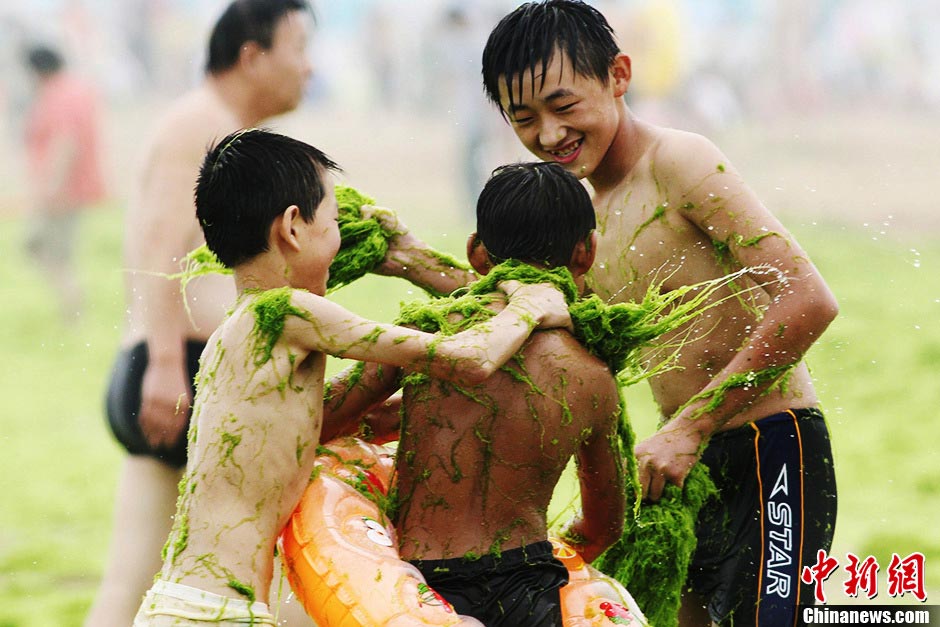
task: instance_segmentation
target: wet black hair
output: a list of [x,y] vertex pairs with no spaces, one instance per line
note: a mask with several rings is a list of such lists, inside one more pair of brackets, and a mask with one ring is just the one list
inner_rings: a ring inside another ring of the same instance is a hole
[[517,76],[522,77],[528,70],[534,87],[537,68],[541,68],[543,85],[547,67],[558,49],[564,54],[575,73],[588,78],[596,78],[606,85],[609,80],[609,70],[619,51],[613,31],[606,19],[597,9],[579,0],[543,0],[523,4],[502,19],[490,34],[483,53],[482,66],[483,81],[487,97],[506,115],[500,106],[499,81],[503,79],[510,83],[510,105],[516,104],[516,86],[510,82]]
[[211,33],[209,41],[206,68],[207,74],[217,74],[233,67],[238,60],[241,47],[247,42],[253,41],[266,50],[271,48],[275,29],[280,19],[290,11],[307,11],[312,15],[313,11],[307,0],[235,0],[227,8],[217,21]]
[[25,57],[28,65],[38,76],[47,76],[58,72],[64,65],[64,60],[61,54],[56,50],[48,46],[42,45],[35,45],[26,50]]
[[195,191],[196,216],[203,231],[208,248],[228,267],[233,268],[269,249],[269,231],[273,221],[291,205],[297,205],[304,220],[310,223],[327,192],[323,179],[325,171],[336,171],[340,168],[320,150],[301,141],[262,129],[247,129],[230,134],[208,151],[200,168]]
[[589,236],[596,225],[594,209],[588,192],[575,176],[555,162],[534,162],[505,165],[496,169],[483,188],[477,203],[477,237],[484,244],[494,263],[510,259],[552,267],[566,266],[570,262],[575,246]]

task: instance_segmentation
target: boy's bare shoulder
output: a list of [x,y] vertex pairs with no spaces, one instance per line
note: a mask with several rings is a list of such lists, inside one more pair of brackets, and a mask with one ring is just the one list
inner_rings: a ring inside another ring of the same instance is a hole
[[652,146],[652,158],[658,167],[675,167],[678,173],[691,167],[697,170],[703,168],[711,170],[716,169],[724,157],[716,145],[708,138],[700,134],[679,129],[660,127],[655,130],[655,140]]
[[596,388],[601,391],[616,390],[616,382],[610,370],[604,362],[592,354],[573,336],[569,332],[562,330],[547,330],[534,333],[525,349],[527,359],[538,358],[543,365],[553,369],[564,376],[568,385],[584,388]]

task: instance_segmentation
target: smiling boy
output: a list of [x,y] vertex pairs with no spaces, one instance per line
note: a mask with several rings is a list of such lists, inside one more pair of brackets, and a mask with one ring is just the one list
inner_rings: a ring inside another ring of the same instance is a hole
[[[667,291],[746,268],[764,268],[712,297],[714,306],[698,321],[662,339],[661,347],[680,346],[673,366],[649,380],[664,423],[658,432],[635,447],[645,498],[658,501],[667,482],[681,486],[692,466],[700,460],[709,467],[721,493],[720,501],[702,512],[698,526],[699,545],[690,572],[691,591],[683,601],[683,625],[722,623],[773,625],[792,624],[796,605],[812,602],[812,594],[799,584],[800,565],[811,561],[817,550],[830,548],[835,523],[836,490],[828,432],[803,355],[837,315],[837,304],[827,285],[794,238],[757,197],[719,149],[703,136],[650,124],[636,118],[623,100],[632,76],[631,59],[619,50],[609,24],[597,10],[578,0],[549,0],[525,3],[504,18],[491,33],[482,57],[485,89],[527,149],[542,160],[556,162],[591,184],[599,234],[596,263],[588,278],[588,286],[605,300],[621,302],[639,299],[654,281]],[[771,513],[786,511],[787,529],[778,528]]]
[[276,624],[267,604],[273,568],[275,541],[310,478],[323,420],[324,369],[327,354],[406,367],[464,385],[480,383],[517,351],[534,328],[569,325],[570,321],[562,295],[551,286],[502,284],[510,293],[507,307],[487,323],[447,338],[366,320],[323,298],[330,265],[340,245],[335,194],[326,178],[337,166],[317,149],[291,138],[256,129],[237,132],[221,140],[205,157],[196,187],[196,212],[208,246],[233,271],[238,297],[232,310],[209,340],[201,358],[188,449],[189,460],[180,488],[173,528],[165,548],[163,569],[139,609],[134,625],[157,627],[196,625]]

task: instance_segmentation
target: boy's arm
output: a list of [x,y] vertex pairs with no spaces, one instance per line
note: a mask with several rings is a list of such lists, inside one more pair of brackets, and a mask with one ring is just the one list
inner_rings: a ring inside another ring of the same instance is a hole
[[577,464],[581,498],[581,515],[577,517],[566,527],[566,539],[573,544],[585,561],[591,562],[619,538],[623,530],[626,502],[624,488],[624,462],[617,434],[617,428],[621,415],[619,403],[619,391],[612,377],[608,375],[607,379],[597,378],[590,392],[600,405],[593,412],[597,417],[592,427],[592,432],[577,451]]
[[439,336],[397,326],[367,320],[322,297],[299,291],[293,292],[293,305],[311,313],[306,319],[293,316],[287,318],[285,328],[288,339],[309,350],[362,361],[373,361],[423,372],[433,377],[461,384],[479,384],[517,352],[535,328],[570,327],[570,317],[563,297],[557,289],[547,284],[523,285],[508,281],[499,285],[509,295],[509,303],[499,314],[485,322],[452,336]]
[[[666,481],[680,486],[712,435],[766,391],[790,366],[795,365],[836,316],[838,307],[834,296],[808,256],[784,227],[760,201],[720,151],[707,138],[691,135],[680,149],[674,167],[670,166],[685,193],[680,202],[682,214],[716,243],[726,246],[738,265],[749,268],[764,267],[753,274],[753,279],[769,296],[770,302],[735,355],[721,371],[653,436],[637,446],[640,480],[647,497],[657,500]],[[723,388],[724,398],[716,408],[711,402],[716,388]]]
[[390,210],[378,207],[364,206],[362,210],[365,217],[373,217],[380,221],[385,229],[396,234],[387,241],[389,246],[384,262],[373,271],[377,274],[402,278],[432,294],[445,295],[478,279],[472,269],[437,251],[411,233],[407,226]]
[[375,442],[385,442],[398,439],[398,409],[401,397],[391,397],[400,387],[401,368],[370,362],[361,362],[348,368],[331,379],[324,390],[324,414],[321,441],[325,442],[345,435],[358,435]]

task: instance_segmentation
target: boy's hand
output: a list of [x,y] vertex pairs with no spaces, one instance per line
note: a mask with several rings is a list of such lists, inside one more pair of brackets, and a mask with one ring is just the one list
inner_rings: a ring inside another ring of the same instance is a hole
[[514,280],[501,281],[498,286],[507,296],[511,305],[515,304],[530,314],[536,322],[536,326],[543,329],[556,328],[564,328],[570,331],[574,331],[567,305],[563,295],[554,285],[548,283],[534,284],[524,284]]
[[403,277],[410,253],[414,248],[425,247],[424,243],[413,236],[406,225],[399,218],[395,212],[387,208],[371,205],[364,205],[360,208],[364,219],[375,219],[385,231],[394,234],[388,241],[388,250],[382,263],[372,271],[376,274],[387,276]]
[[665,425],[656,433],[638,444],[635,448],[640,486],[645,500],[654,502],[660,500],[666,483],[671,483],[682,488],[685,480],[692,468],[699,458],[703,440],[701,432],[693,428],[679,429],[670,422]]

